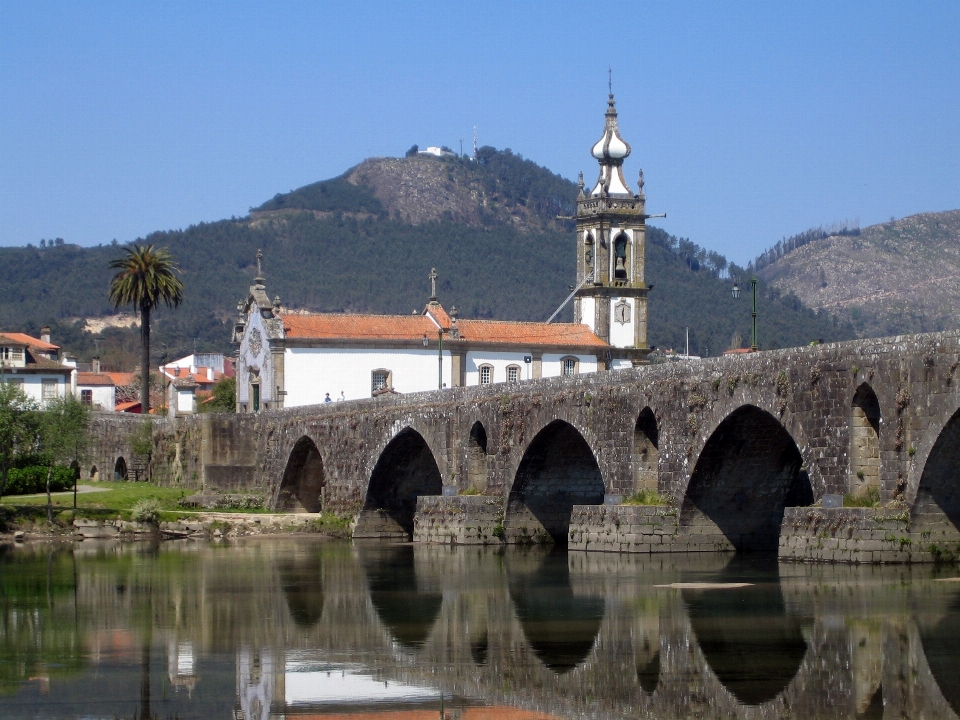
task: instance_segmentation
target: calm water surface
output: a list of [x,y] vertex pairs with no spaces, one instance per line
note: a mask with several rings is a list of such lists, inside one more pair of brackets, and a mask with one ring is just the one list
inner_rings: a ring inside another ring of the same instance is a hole
[[442,717],[464,720],[582,718],[957,718],[960,711],[960,584],[955,567],[830,567],[782,564],[765,557],[698,556],[660,557],[467,548],[368,545],[295,539],[271,539],[234,544],[168,543],[158,546],[83,543],[75,546],[10,547],[0,557],[3,617],[0,629],[0,718],[331,718],[413,720]]

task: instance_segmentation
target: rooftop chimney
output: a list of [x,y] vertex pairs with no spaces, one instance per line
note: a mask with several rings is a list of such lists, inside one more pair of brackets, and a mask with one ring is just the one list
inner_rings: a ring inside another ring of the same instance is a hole
[[40,333],[40,339],[42,342],[49,343],[51,342],[51,330],[49,326],[42,326]]
[[101,372],[100,361],[100,357],[92,357],[92,370],[95,374],[99,374]]

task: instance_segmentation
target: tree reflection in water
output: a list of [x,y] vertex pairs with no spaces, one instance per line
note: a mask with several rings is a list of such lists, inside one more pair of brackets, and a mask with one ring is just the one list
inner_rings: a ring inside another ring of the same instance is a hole
[[742,588],[683,590],[683,598],[690,614],[690,622],[698,644],[707,662],[721,683],[740,701],[749,705],[755,705],[777,698],[796,675],[807,651],[807,645],[802,632],[803,619],[786,612],[775,557],[763,556],[736,556],[722,571],[711,577],[697,578],[698,581],[717,583],[754,583]]
[[363,547],[360,553],[361,562],[367,577],[371,601],[381,621],[396,640],[407,648],[416,649],[423,645],[438,617],[443,600],[442,592],[426,591],[418,580],[415,565],[414,547],[408,545],[398,546],[372,546]]
[[531,572],[511,572],[509,580],[510,594],[525,636],[535,654],[545,665],[558,674],[566,673],[584,661],[591,650],[599,633],[605,610],[605,603],[603,597],[575,595],[571,586],[566,551],[555,550],[543,556],[537,567]]

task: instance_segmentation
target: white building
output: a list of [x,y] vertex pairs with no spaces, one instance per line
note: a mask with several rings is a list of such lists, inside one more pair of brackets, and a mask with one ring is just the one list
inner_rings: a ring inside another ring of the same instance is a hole
[[513,322],[458,319],[455,307],[448,314],[436,298],[436,272],[431,270],[432,294],[422,313],[410,315],[379,315],[284,312],[278,297],[271,303],[258,265],[258,275],[245,300],[241,302],[233,339],[239,346],[236,372],[238,413],[368,397],[387,392],[404,393],[569,375],[628,367],[644,362],[647,355],[647,287],[644,282],[645,215],[642,170],[639,195],[632,195],[622,175],[622,165],[631,148],[620,138],[612,94],[609,100],[604,133],[591,152],[601,165],[597,186],[587,196],[581,176],[577,210],[577,281],[574,323]]
[[166,383],[167,410],[170,416],[192,414],[198,411],[198,404],[210,396],[214,385],[224,377],[232,377],[234,373],[233,362],[219,353],[196,353],[160,366],[159,370]]
[[75,377],[75,365],[61,363],[59,355],[60,348],[50,343],[49,327],[41,330],[41,339],[34,338],[25,334],[13,332],[0,332],[0,380],[7,383],[18,384],[27,396],[39,404],[76,392]]

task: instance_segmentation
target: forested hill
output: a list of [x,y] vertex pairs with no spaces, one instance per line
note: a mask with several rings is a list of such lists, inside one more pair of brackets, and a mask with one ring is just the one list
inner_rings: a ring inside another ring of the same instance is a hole
[[[141,240],[170,248],[181,268],[187,295],[181,309],[156,313],[153,336],[155,355],[188,353],[194,350],[230,350],[229,338],[238,303],[252,282],[257,250],[262,248],[267,289],[289,308],[328,311],[407,313],[422,308],[429,293],[428,272],[435,266],[440,276],[438,292],[446,307],[456,305],[462,317],[544,320],[567,295],[575,273],[574,223],[556,218],[573,212],[577,186],[508,150],[481,149],[478,163],[462,158],[421,156],[368,160],[339,177],[275,196],[245,217],[195,225],[184,230],[155,232]],[[82,248],[58,241],[42,247],[0,248],[0,329],[37,331],[44,322],[53,324],[54,341],[86,359],[97,352],[93,338],[77,320],[113,313],[106,294],[111,275],[106,265],[123,250],[115,245]],[[723,257],[651,227],[648,238],[648,282],[655,286],[650,297],[650,343],[681,348],[686,327],[690,327],[691,351],[715,354],[729,347],[735,335],[749,339],[749,292],[736,301],[730,295],[730,282],[717,276],[730,269]],[[760,344],[767,348],[804,344],[815,338],[842,339],[853,336],[852,328],[805,309],[797,300],[761,287]],[[110,328],[96,338],[105,364],[135,364],[136,331]]]

